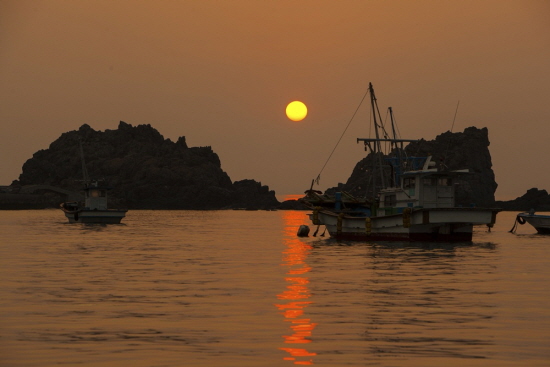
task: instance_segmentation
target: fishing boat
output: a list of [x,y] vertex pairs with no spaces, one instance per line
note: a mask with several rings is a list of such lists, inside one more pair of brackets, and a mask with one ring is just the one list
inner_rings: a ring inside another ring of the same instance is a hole
[[119,224],[126,214],[127,209],[110,209],[107,205],[107,191],[111,189],[106,183],[98,180],[90,180],[85,163],[82,142],[80,142],[80,149],[82,165],[84,188],[84,203],[76,202],[67,202],[60,204],[60,208],[64,213],[70,223],[90,223],[113,224]]
[[493,226],[500,208],[460,207],[455,205],[455,183],[458,176],[469,174],[468,169],[458,170],[449,170],[442,163],[438,166],[431,156],[423,157],[408,157],[404,149],[404,145],[417,140],[397,138],[391,107],[390,112],[393,135],[388,134],[381,119],[372,83],[368,85],[371,102],[374,138],[358,138],[356,142],[363,142],[373,167],[368,170],[369,189],[363,198],[354,198],[346,192],[337,192],[332,196],[325,195],[311,187],[299,201],[312,209],[310,219],[314,225],[325,227],[331,237],[344,240],[375,241],[472,241],[473,226],[480,225]]
[[[518,214],[516,218],[516,222],[522,225],[526,223],[530,224],[532,226],[536,229],[538,233],[543,234],[550,234],[550,215],[545,215],[535,214],[535,210],[531,210],[531,211]],[[516,223],[513,229],[509,232],[514,232],[516,227]]]

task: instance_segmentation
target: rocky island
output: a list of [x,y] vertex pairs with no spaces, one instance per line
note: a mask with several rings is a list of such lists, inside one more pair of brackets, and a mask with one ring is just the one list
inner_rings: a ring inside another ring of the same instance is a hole
[[528,190],[524,195],[513,200],[507,201],[497,201],[496,205],[504,210],[508,210],[519,211],[527,212],[531,210],[540,211],[550,211],[550,194],[545,190],[540,190],[537,188],[533,188]]
[[113,188],[109,193],[110,201],[114,206],[132,209],[227,209],[234,208],[257,209],[270,209],[280,205],[273,190],[252,179],[232,182],[227,173],[222,170],[219,156],[209,147],[187,147],[185,137],[181,137],[175,142],[165,138],[155,129],[149,125],[133,126],[122,121],[116,130],[97,131],[85,124],[77,130],[64,133],[46,149],[38,151],[23,166],[21,176],[11,186],[13,192],[18,192],[17,188],[27,188],[27,197],[30,193],[28,188],[35,188],[34,194],[42,192],[40,206],[56,206],[67,199],[67,194],[53,188],[79,193],[82,185],[82,167],[79,152],[79,139],[83,144],[83,150],[90,178],[103,179]]
[[[456,205],[463,206],[493,207],[495,203],[495,192],[498,186],[495,180],[489,149],[488,129],[484,128],[469,127],[462,132],[453,133],[448,131],[438,136],[433,140],[427,141],[423,139],[409,144],[405,147],[405,154],[410,157],[421,157],[432,156],[432,160],[441,168],[452,170],[469,169],[469,173],[464,175],[459,178],[456,190]],[[361,196],[368,184],[367,180],[375,157],[371,154],[357,163],[351,175],[345,183],[341,183],[336,188],[328,189],[329,193],[340,190],[345,191],[355,196]],[[387,173],[388,179],[391,173],[388,165]]]

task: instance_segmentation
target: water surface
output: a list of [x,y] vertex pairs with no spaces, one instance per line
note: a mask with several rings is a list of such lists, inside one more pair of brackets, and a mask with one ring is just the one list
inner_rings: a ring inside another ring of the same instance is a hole
[[121,225],[97,225],[67,224],[60,210],[31,211],[0,211],[0,366],[282,366],[305,365],[340,366],[546,366],[550,364],[550,259],[550,237],[539,235],[528,225],[520,226],[515,234],[507,233],[514,223],[515,213],[501,213],[491,233],[483,227],[476,228],[473,243],[455,244],[359,243],[334,241],[327,236],[297,238],[297,226],[308,222],[304,211],[130,211]]

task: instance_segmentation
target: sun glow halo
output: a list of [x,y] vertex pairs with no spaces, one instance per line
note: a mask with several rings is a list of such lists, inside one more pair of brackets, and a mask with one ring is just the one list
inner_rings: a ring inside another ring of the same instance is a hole
[[294,101],[290,103],[289,103],[286,108],[286,114],[289,119],[296,122],[303,120],[307,115],[307,108],[305,104],[303,102],[299,101]]

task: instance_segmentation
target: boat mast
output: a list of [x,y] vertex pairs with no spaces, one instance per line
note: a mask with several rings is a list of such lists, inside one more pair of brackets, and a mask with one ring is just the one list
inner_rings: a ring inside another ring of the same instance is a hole
[[[369,91],[371,98],[372,115],[374,122],[375,134],[375,138],[358,138],[357,142],[363,142],[368,150],[376,156],[372,160],[373,167],[371,177],[373,178],[372,182],[373,198],[375,198],[380,189],[386,188],[385,180],[383,157],[391,152],[385,152],[382,148],[382,143],[390,143],[390,149],[398,148],[398,163],[396,168],[390,163],[390,167],[395,168],[397,172],[392,173],[391,181],[396,186],[398,177],[403,169],[402,156],[402,150],[405,143],[413,142],[418,140],[404,139],[398,139],[393,114],[392,108],[389,107],[391,119],[393,137],[390,137],[383,126],[372,83],[369,83]],[[379,173],[380,186],[377,185],[377,177]],[[383,133],[383,139],[379,136]]]
[[379,132],[378,130],[379,126],[377,121],[376,112],[378,109],[377,101],[372,84],[373,83],[369,83],[369,90],[371,98],[371,105],[374,123],[375,131],[375,135],[377,140],[376,145],[375,143],[377,149],[375,150],[381,151],[381,146],[379,140],[380,139]]
[[398,183],[396,178],[401,174],[401,170],[403,169],[402,159],[403,141],[399,142],[397,140],[397,135],[395,125],[392,106],[391,105],[388,109],[390,117],[391,124],[393,137],[392,148],[396,150],[397,158],[397,167],[392,166],[392,170],[394,167],[397,171],[392,176],[393,184],[395,187]]
[[[390,118],[392,130],[394,140],[397,139],[397,135],[396,133],[394,119],[393,115],[393,111],[392,107],[388,107],[389,112],[390,116]],[[397,148],[397,144],[395,144],[395,148]]]
[[[381,155],[382,151],[381,141],[380,136],[379,130],[380,126],[377,120],[377,112],[380,117],[377,101],[372,83],[369,83],[369,90],[371,98],[371,104],[374,127],[376,139],[374,142],[374,149],[371,148],[371,150],[375,155],[373,162],[373,174],[376,175],[376,169],[380,170],[379,171],[380,177],[380,182],[381,188],[385,188],[385,181],[383,169],[383,164]],[[373,197],[376,197],[378,190],[376,183],[376,180],[374,180],[373,185]],[[378,161],[376,164],[376,160]]]

